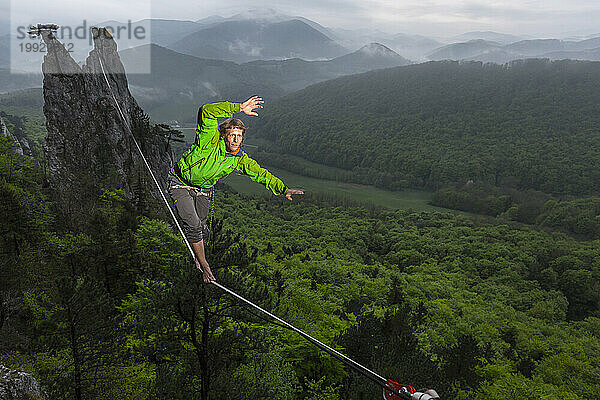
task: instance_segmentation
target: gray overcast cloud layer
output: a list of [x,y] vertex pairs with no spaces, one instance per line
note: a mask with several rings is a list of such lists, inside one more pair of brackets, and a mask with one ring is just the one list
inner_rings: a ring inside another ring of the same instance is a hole
[[498,32],[539,37],[564,37],[570,35],[600,34],[600,0],[547,1],[535,0],[405,0],[371,0],[367,1],[349,0],[255,0],[251,2],[244,0],[224,0],[219,2],[203,0],[174,0],[170,1],[148,0],[134,0],[127,2],[116,0],[91,1],[59,0],[44,2],[37,0],[0,0],[2,15],[7,15],[9,8],[13,19],[30,17],[32,22],[80,23],[83,19],[94,22],[109,20],[132,21],[151,17],[169,19],[196,20],[215,15],[226,17],[251,9],[273,9],[283,14],[306,17],[327,27],[350,29],[382,30],[391,33],[421,34],[438,37],[450,36],[466,32],[489,30]]

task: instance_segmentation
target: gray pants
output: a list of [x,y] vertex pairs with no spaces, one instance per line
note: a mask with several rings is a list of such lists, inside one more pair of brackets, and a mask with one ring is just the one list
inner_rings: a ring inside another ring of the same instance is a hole
[[195,243],[208,239],[209,230],[207,223],[211,194],[212,189],[207,189],[190,187],[181,182],[177,176],[170,172],[168,179],[169,184],[168,189],[169,194],[173,201],[178,214],[182,223],[182,228],[189,242]]

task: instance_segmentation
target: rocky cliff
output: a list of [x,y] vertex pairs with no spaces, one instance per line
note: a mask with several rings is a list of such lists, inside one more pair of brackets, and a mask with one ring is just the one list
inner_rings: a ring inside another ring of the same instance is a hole
[[17,138],[9,131],[2,117],[0,117],[0,134],[8,138],[13,141],[15,145],[14,152],[18,154],[23,155],[23,149],[21,144]]
[[[0,118],[0,129],[5,137],[6,136],[15,143],[15,153],[16,153],[30,157],[34,156],[33,148],[34,144],[30,141],[25,132],[25,127],[23,123],[26,119],[22,117],[16,117],[6,113],[6,118]],[[7,126],[10,122],[14,123],[12,132]]]
[[8,369],[0,364],[0,399],[5,400],[45,400],[47,397],[34,377],[27,373]]
[[[159,127],[149,125],[149,120],[129,91],[125,71],[118,54],[116,43],[104,28],[93,29],[93,46],[83,66],[79,66],[51,32],[43,32],[42,37],[48,48],[42,67],[43,75],[44,110],[48,134],[45,149],[50,175],[50,182],[55,199],[63,213],[75,220],[90,214],[96,206],[103,189],[123,189],[127,197],[135,201],[139,200],[142,193],[156,193],[134,144],[129,126],[140,144],[155,174],[164,187],[168,170],[172,162],[172,154],[164,133]],[[121,117],[115,105],[115,98],[123,112],[126,122]],[[101,71],[103,65],[110,87]]]

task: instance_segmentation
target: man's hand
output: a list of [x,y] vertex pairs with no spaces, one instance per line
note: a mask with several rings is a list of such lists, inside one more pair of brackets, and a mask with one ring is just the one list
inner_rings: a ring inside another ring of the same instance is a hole
[[296,194],[300,195],[304,194],[304,191],[300,189],[287,189],[285,193],[285,197],[289,200],[292,200],[292,195]]
[[263,99],[258,96],[254,96],[244,102],[240,104],[240,110],[244,112],[245,114],[253,116],[258,116],[257,112],[252,111],[257,108],[263,108],[262,103],[264,103]]
[[203,278],[205,283],[210,283],[217,280],[216,279],[211,272],[209,265],[206,261],[202,262],[202,263],[195,258],[196,266],[203,274]]

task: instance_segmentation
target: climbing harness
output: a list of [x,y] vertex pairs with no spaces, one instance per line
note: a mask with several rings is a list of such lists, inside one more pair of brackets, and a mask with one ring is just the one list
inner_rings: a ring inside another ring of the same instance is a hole
[[182,189],[191,190],[195,192],[194,195],[197,196],[203,196],[211,198],[212,196],[212,188],[210,189],[200,188],[191,186],[175,184],[170,184],[170,188],[175,189]]
[[211,244],[212,250],[214,250],[214,224],[215,202],[214,198],[215,190],[214,186],[210,188],[209,204],[208,221],[208,227],[209,231],[208,238],[209,243]]
[[[215,281],[209,282],[235,298],[260,311],[285,327],[295,332],[321,349],[366,377],[383,388],[383,395],[385,400],[395,400],[399,399],[412,400],[423,400],[434,399],[437,397],[412,397],[416,394],[421,394],[409,385],[401,385],[393,381],[386,379],[308,334],[236,293]],[[131,136],[136,147],[165,204],[179,231],[192,257],[195,258],[195,254],[163,191],[139,145],[127,120],[113,92],[102,61],[101,49],[99,47],[98,52],[98,58],[103,75],[118,112]]]

